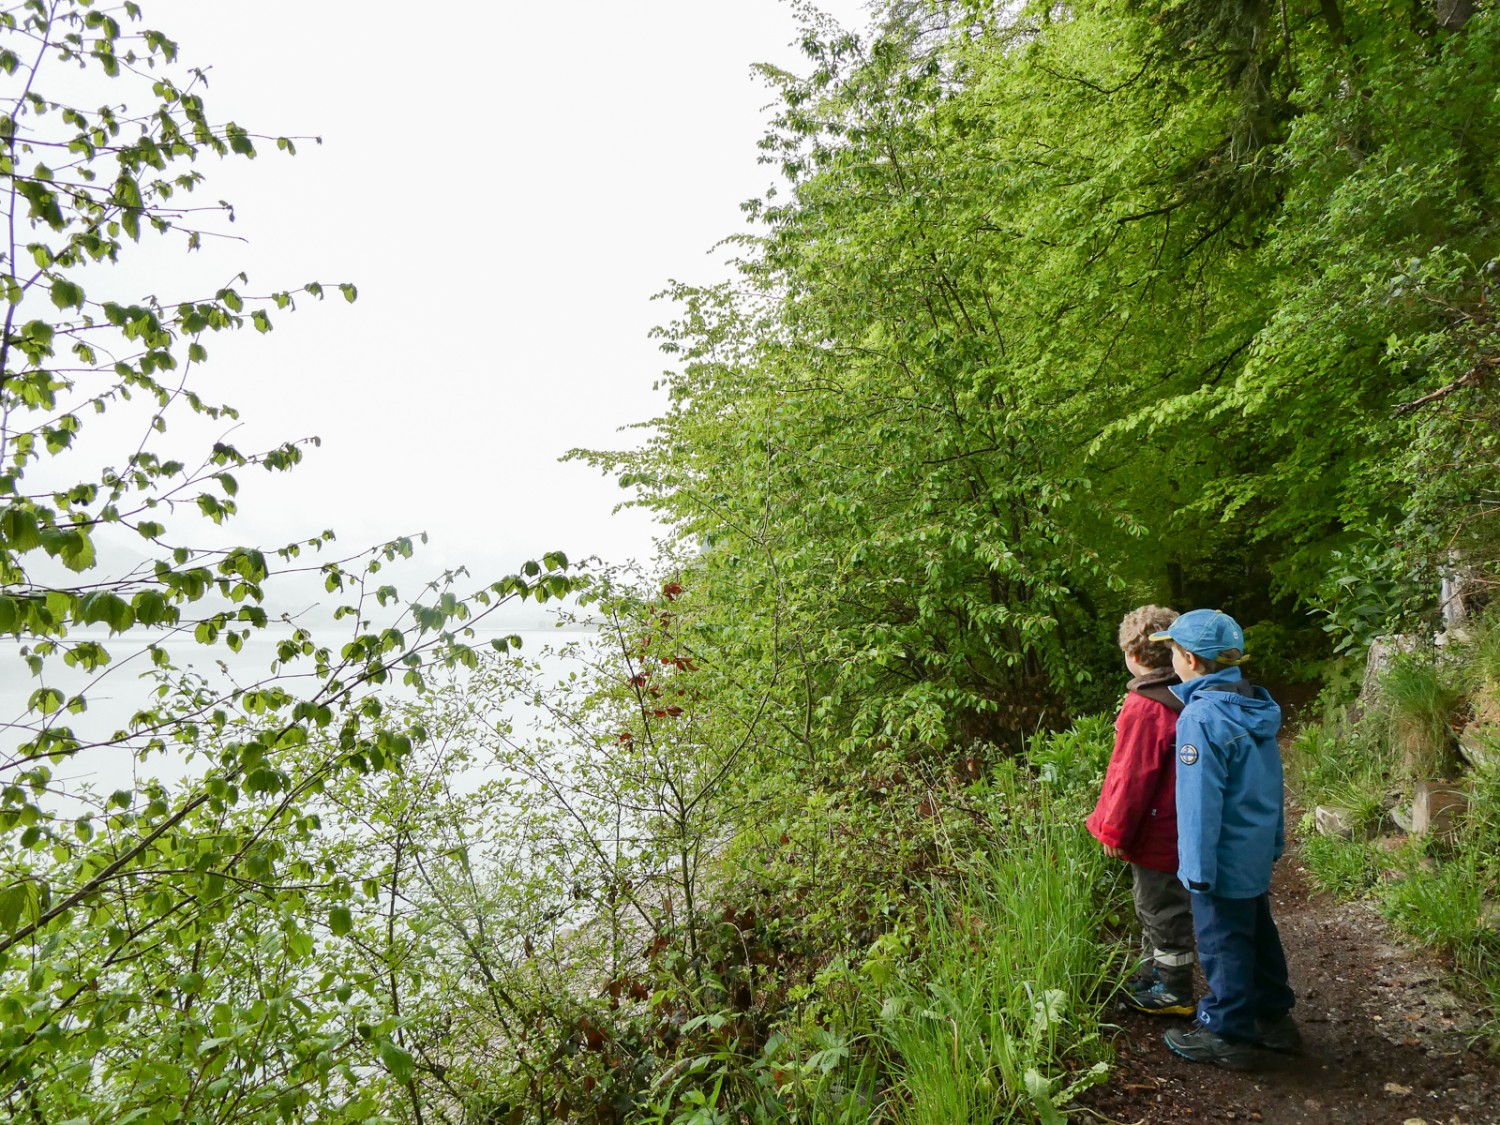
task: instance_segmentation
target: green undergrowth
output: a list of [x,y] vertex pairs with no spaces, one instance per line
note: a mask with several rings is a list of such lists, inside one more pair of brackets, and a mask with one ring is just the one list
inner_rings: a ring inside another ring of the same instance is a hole
[[743,1118],[754,1121],[881,1121],[918,1123],[1061,1120],[1059,1110],[1078,1088],[1107,1074],[1109,1051],[1099,1029],[1102,997],[1123,956],[1106,925],[1122,899],[1118,865],[1107,864],[1081,824],[1095,796],[1112,741],[1109,719],[1085,720],[1069,731],[1034,738],[1024,759],[1000,757],[980,770],[970,757],[943,771],[898,764],[807,795],[764,836],[743,838],[730,850],[735,892],[753,902],[782,956],[783,973],[764,997],[769,1033],[757,1052],[736,1061],[750,1072],[738,1077]]
[[[1460,742],[1481,748],[1494,740],[1494,687],[1500,667],[1500,624],[1493,614],[1446,648],[1412,651],[1399,656],[1363,704],[1330,707],[1321,721],[1305,727],[1296,738],[1289,760],[1291,785],[1304,810],[1302,858],[1314,885],[1342,897],[1371,899],[1404,938],[1437,954],[1486,1013],[1483,1036],[1500,1048],[1500,784],[1500,769],[1480,752],[1461,757]],[[1403,829],[1417,784],[1424,780],[1464,794],[1467,808],[1450,822],[1420,836]],[[1315,824],[1317,807],[1341,810],[1348,834],[1320,835]]]
[[[1058,1122],[1074,1093],[1108,1075],[1111,1054],[1100,1013],[1127,955],[1114,930],[1125,896],[1120,864],[1106,861],[1084,828],[1113,741],[1110,720],[1102,716],[1062,733],[1034,737],[1025,756],[921,764],[888,754],[860,769],[808,770],[761,792],[762,814],[722,851],[713,880],[712,924],[688,942],[658,939],[615,1003],[607,999],[558,1024],[550,1051],[534,1039],[528,1057],[550,1068],[551,1107],[577,1120],[667,1123],[899,1123]],[[536,1076],[517,1066],[509,1082],[536,1089]],[[491,1107],[519,1106],[523,1099],[496,1095]]]
[[956,878],[935,888],[920,905],[926,919],[919,950],[887,988],[880,1019],[883,1042],[889,1047],[899,1092],[892,1119],[917,1125],[1036,1117],[1045,1122],[1062,1121],[1058,1108],[1079,1088],[1108,1075],[1107,1049],[1100,1037],[1098,1001],[1116,967],[1111,951],[1099,943],[1104,918],[1098,888],[1104,880],[1099,849],[1082,833],[1066,802],[1051,801],[1045,784],[1036,799],[1022,800],[1023,770],[998,770],[995,785],[1006,817],[997,823],[997,846],[977,851],[959,864]]

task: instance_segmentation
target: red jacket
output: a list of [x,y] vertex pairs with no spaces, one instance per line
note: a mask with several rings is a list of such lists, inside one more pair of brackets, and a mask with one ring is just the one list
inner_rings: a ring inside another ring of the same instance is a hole
[[[1181,704],[1163,688],[1177,679],[1167,669],[1165,676],[1160,673],[1131,681],[1130,688],[1116,722],[1116,738],[1098,804],[1086,823],[1090,832],[1102,843],[1122,850],[1126,860],[1147,868],[1175,873],[1178,869],[1175,791],[1175,727]],[[1177,703],[1174,709],[1161,699]]]

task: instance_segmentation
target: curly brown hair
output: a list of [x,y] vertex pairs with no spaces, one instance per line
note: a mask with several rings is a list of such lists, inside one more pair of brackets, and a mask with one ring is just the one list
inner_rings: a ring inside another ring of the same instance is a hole
[[1176,610],[1156,605],[1146,605],[1137,608],[1126,614],[1119,627],[1118,644],[1124,653],[1140,663],[1152,668],[1165,668],[1171,666],[1171,649],[1168,643],[1149,641],[1150,634],[1166,630],[1180,616]]

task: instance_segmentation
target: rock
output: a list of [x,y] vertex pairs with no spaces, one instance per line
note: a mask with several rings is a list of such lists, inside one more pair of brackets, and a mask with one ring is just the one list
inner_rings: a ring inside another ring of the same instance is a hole
[[1317,806],[1314,811],[1314,822],[1317,832],[1325,837],[1350,838],[1354,837],[1356,824],[1354,815],[1350,810],[1336,806]]
[[1405,1086],[1395,1082],[1387,1082],[1384,1087],[1385,1092],[1394,1096],[1406,1096],[1412,1093],[1411,1087]]
[[[1408,877],[1410,868],[1385,868],[1380,871],[1379,876],[1384,882],[1398,882]],[[1412,867],[1425,874],[1434,874],[1438,869],[1437,861],[1427,856],[1417,857]]]
[[1415,836],[1433,835],[1439,837],[1450,837],[1455,832],[1468,804],[1468,798],[1461,790],[1446,782],[1421,781],[1417,783],[1412,806],[1410,833]]
[[1379,694],[1379,684],[1396,657],[1401,654],[1419,651],[1423,646],[1424,640],[1419,634],[1394,634],[1390,636],[1378,637],[1373,640],[1368,651],[1365,674],[1360,697],[1366,701],[1373,701]]
[[1459,747],[1461,755],[1471,768],[1486,772],[1500,771],[1500,728],[1491,723],[1475,721],[1466,725],[1459,736]]
[[1473,712],[1475,723],[1482,727],[1488,726],[1500,733],[1500,681],[1487,679],[1472,694],[1470,700]]

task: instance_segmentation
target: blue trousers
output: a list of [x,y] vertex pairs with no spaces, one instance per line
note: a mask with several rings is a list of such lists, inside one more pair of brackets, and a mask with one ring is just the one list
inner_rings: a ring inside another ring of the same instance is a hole
[[1191,896],[1199,959],[1209,986],[1209,994],[1199,1002],[1198,1019],[1203,1025],[1227,1040],[1256,1041],[1255,1020],[1277,1019],[1291,1010],[1296,998],[1289,985],[1287,965],[1279,934],[1271,915],[1268,893],[1251,899],[1235,899],[1194,892]]

